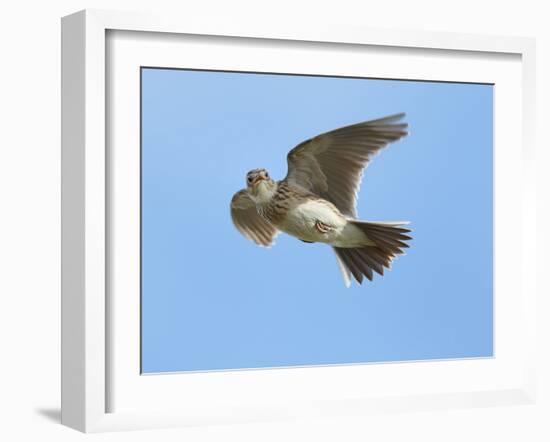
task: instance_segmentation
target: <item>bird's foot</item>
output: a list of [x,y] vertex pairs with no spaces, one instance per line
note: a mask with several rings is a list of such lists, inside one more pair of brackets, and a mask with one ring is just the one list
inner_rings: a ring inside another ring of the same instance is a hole
[[324,234],[330,232],[332,229],[332,227],[318,220],[315,223],[315,227],[319,232]]

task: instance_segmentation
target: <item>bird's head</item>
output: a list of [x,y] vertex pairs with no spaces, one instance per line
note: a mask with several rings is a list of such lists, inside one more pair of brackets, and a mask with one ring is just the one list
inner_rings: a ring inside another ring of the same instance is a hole
[[275,181],[271,179],[266,169],[261,168],[249,171],[246,176],[247,189],[249,194],[256,203],[261,203],[269,201],[273,195],[277,187],[277,185]]

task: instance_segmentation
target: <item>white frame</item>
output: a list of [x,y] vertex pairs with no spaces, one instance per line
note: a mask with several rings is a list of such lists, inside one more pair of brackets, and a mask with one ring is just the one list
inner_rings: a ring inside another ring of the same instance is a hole
[[[346,398],[372,399],[376,397],[435,394],[469,393],[477,391],[515,389],[521,382],[524,338],[520,316],[521,292],[515,257],[521,255],[520,237],[510,237],[509,232],[521,230],[520,206],[521,194],[513,179],[517,174],[517,158],[521,158],[521,129],[514,123],[521,118],[521,57],[491,53],[480,56],[468,51],[437,51],[426,49],[379,48],[359,45],[342,50],[342,45],[304,42],[286,42],[267,40],[218,38],[209,36],[171,35],[115,31],[107,36],[108,119],[107,134],[109,198],[108,233],[111,239],[108,245],[108,292],[110,325],[107,339],[110,346],[107,380],[110,386],[106,399],[108,413],[148,411],[153,405],[167,411],[180,410],[188,423],[207,418],[213,421],[225,421],[235,417],[229,407],[215,404],[238,404],[242,416],[251,419],[262,409],[281,402],[303,414],[320,401],[336,401]],[[156,66],[237,71],[283,72],[375,78],[396,78],[494,83],[494,186],[499,189],[494,194],[494,251],[507,250],[495,259],[493,276],[494,284],[494,357],[399,362],[380,364],[348,364],[255,370],[228,370],[222,373],[202,372],[184,372],[177,376],[139,375],[140,281],[139,245],[140,217],[139,165],[140,123],[139,103],[140,71],[142,66]]]
[[[534,258],[536,254],[534,144],[535,48],[533,39],[406,31],[399,32],[331,26],[327,27],[277,25],[275,29],[264,23],[235,23],[189,20],[119,12],[87,10],[63,18],[62,27],[63,58],[62,63],[62,142],[62,423],[85,432],[181,425],[188,423],[180,413],[106,413],[106,392],[109,388],[106,375],[107,357],[106,332],[108,309],[106,303],[106,208],[109,201],[106,195],[105,120],[106,116],[105,51],[106,30],[149,31],[170,33],[265,38],[300,41],[349,43],[410,48],[424,48],[517,54],[522,57],[523,96],[522,147],[523,156],[522,259],[522,293],[528,352],[523,386],[517,389],[450,395],[428,395],[411,397],[340,401],[319,406],[312,415],[331,415],[364,413],[374,408],[388,411],[526,403],[532,403],[535,397],[534,356],[535,304],[536,294]],[[291,415],[306,416],[312,414],[301,409],[289,414],[275,407],[270,411],[259,413],[253,419],[275,419]],[[243,416],[233,421],[248,420]]]

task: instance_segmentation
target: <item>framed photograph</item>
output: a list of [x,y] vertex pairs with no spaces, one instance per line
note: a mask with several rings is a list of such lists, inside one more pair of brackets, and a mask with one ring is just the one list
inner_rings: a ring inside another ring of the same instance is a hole
[[62,423],[85,432],[452,408],[534,403],[535,397],[535,248],[534,43],[533,39],[350,28],[209,22],[141,14],[88,10],[62,18]]

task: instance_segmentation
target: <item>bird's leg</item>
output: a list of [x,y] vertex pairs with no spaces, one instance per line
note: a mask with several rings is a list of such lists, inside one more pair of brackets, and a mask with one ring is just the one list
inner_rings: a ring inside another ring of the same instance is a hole
[[316,220],[315,224],[315,228],[321,233],[325,234],[329,232],[333,229],[332,227],[318,220]]

